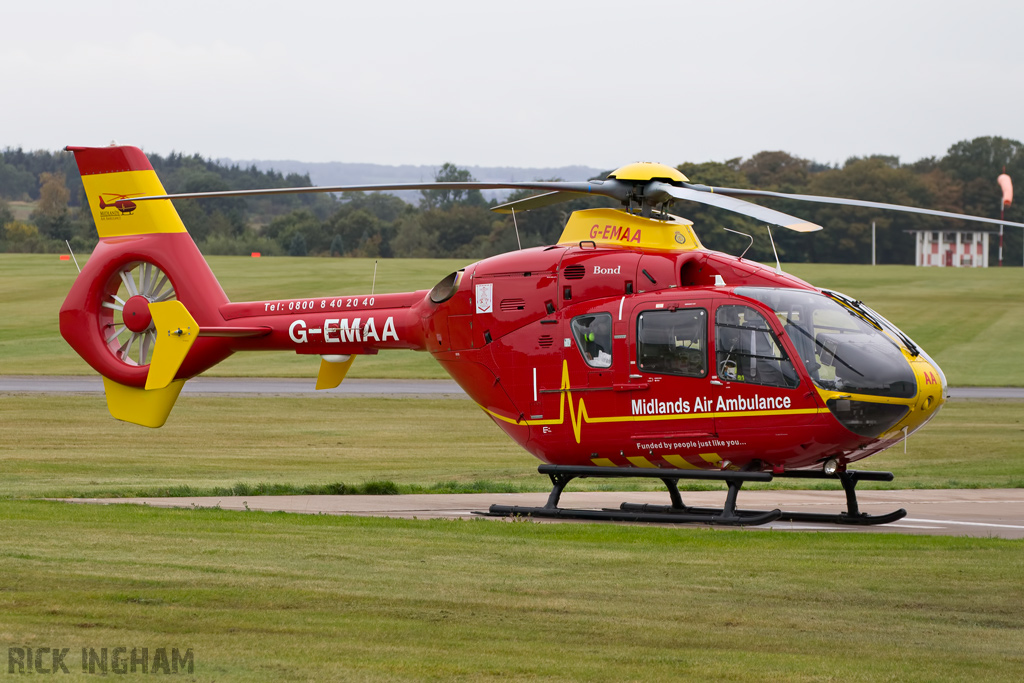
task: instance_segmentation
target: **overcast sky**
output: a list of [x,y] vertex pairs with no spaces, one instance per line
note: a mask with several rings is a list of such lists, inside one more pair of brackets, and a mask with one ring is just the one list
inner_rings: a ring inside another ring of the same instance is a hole
[[906,162],[942,154],[956,141],[987,135],[1024,139],[1024,1],[821,1],[644,2],[535,0],[346,2],[176,0],[172,2],[38,0],[3,4],[0,13],[0,147],[53,150],[68,145],[132,144],[163,155],[173,150],[217,158],[422,164],[613,167],[639,159],[670,163],[727,159],[776,148],[823,163],[840,163],[852,155],[894,154]]

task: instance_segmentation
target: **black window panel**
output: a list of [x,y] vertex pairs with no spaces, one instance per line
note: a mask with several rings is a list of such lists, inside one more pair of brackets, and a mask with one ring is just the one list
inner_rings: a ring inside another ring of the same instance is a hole
[[638,367],[645,372],[695,377],[704,377],[707,373],[707,310],[698,308],[644,311],[638,316],[637,328]]
[[798,376],[786,353],[763,316],[752,307],[740,305],[723,305],[718,308],[716,315],[716,367],[720,378],[725,380],[770,386],[793,388],[799,384]]
[[915,374],[899,345],[893,340],[903,333],[862,304],[858,309],[838,304],[836,300],[814,292],[788,289],[738,288],[736,294],[757,299],[774,311],[804,364],[811,379],[818,386],[827,390],[900,398],[912,398],[918,393]]
[[611,366],[612,360],[612,316],[608,313],[599,313],[591,315],[579,316],[571,320],[571,329],[578,348],[584,359],[589,366],[597,368],[606,368]]

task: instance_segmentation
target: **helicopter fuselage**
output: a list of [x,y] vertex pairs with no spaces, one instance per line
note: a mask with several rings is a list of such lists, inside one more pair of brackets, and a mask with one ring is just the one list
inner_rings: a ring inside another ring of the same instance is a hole
[[701,469],[754,468],[779,471],[816,466],[831,457],[848,464],[899,442],[928,421],[944,402],[945,381],[939,368],[899,331],[858,303],[761,264],[702,248],[688,222],[674,217],[644,218],[616,210],[602,209],[574,213],[558,245],[526,249],[485,259],[449,276],[430,291],[225,304],[219,312],[231,323],[274,330],[265,338],[233,340],[232,350],[278,348],[335,358],[392,348],[426,350],[512,439],[543,461],[553,464]]

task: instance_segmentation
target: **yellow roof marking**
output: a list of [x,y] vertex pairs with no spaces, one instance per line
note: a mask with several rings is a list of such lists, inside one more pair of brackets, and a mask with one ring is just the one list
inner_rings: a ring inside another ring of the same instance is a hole
[[667,251],[690,251],[704,248],[692,227],[692,221],[673,215],[668,221],[634,215],[618,209],[601,208],[581,210],[572,213],[558,241],[559,245],[575,245],[588,241],[604,247],[640,248]]

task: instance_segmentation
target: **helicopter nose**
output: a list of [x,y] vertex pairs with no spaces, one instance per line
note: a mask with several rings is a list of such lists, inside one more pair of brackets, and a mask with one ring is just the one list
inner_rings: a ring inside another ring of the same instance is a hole
[[907,436],[923,426],[936,415],[945,402],[947,393],[947,383],[944,374],[936,363],[923,352],[911,362],[917,383],[917,392],[914,402],[905,418],[895,426]]

